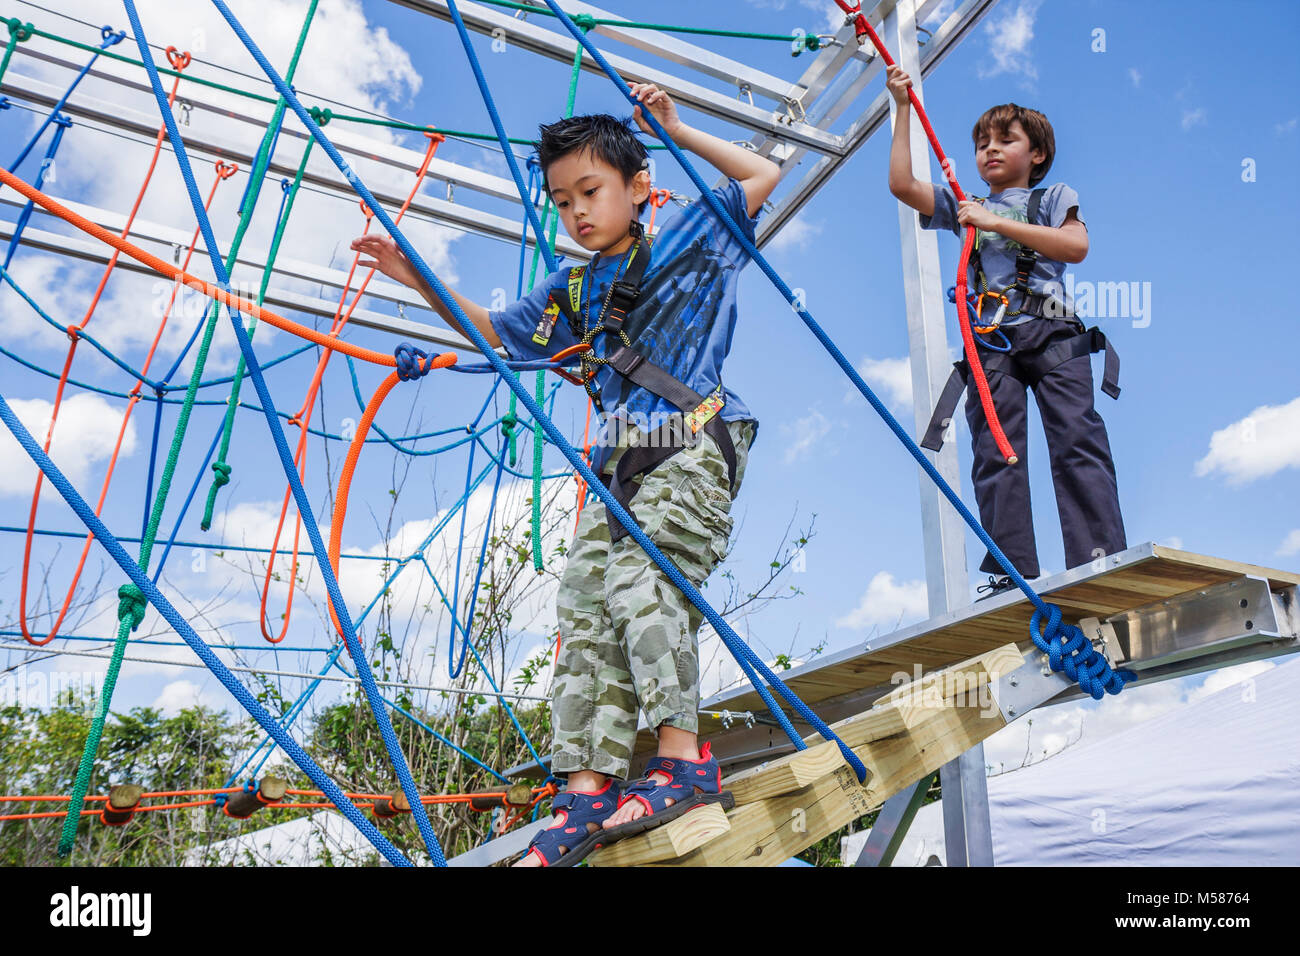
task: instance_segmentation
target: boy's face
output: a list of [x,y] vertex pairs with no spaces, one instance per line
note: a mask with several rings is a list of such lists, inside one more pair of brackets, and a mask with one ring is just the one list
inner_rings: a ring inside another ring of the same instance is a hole
[[637,218],[637,208],[650,195],[650,180],[648,171],[639,172],[627,183],[620,172],[588,150],[581,150],[566,155],[552,162],[546,173],[547,182],[566,231],[585,250],[606,252],[628,237],[630,222]]
[[1044,161],[1046,157],[1043,150],[1031,148],[1029,138],[1018,119],[1003,130],[994,129],[981,133],[976,140],[976,159],[979,175],[991,188],[1002,189],[1028,185],[1029,177],[1033,168]]

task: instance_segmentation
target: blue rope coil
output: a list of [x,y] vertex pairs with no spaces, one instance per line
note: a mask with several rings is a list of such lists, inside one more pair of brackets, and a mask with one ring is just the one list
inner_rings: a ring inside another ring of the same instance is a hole
[[400,380],[409,381],[421,378],[429,373],[433,367],[433,358],[425,352],[408,342],[401,342],[394,351],[394,356],[397,364],[396,370]]
[[1127,683],[1136,679],[1136,673],[1129,670],[1112,670],[1108,661],[1095,649],[1079,627],[1062,624],[1062,615],[1059,606],[1050,605],[1046,628],[1042,627],[1043,613],[1036,609],[1031,618],[1030,629],[1031,638],[1036,646],[1048,656],[1049,666],[1053,672],[1063,672],[1096,700],[1101,700],[1105,693],[1118,694]]

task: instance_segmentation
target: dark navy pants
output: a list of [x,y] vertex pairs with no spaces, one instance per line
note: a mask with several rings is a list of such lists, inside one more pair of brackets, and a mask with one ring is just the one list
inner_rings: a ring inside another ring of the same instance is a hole
[[[1126,539],[1118,498],[1117,481],[1105,425],[1094,406],[1094,390],[1090,356],[1084,355],[1060,364],[1032,386],[1045,432],[1068,569],[1125,549]],[[992,437],[972,380],[967,390],[966,417],[971,432],[974,456],[972,478],[981,521],[999,547],[1026,579],[1040,575],[1032,520],[1027,447],[1027,383],[1033,379],[1022,362],[1014,362],[1021,376],[995,371],[986,371],[994,406],[1007,437],[1020,460],[1016,465],[1007,465]],[[1011,344],[1010,359],[1031,359],[1044,348],[1078,334],[1082,327],[1062,319],[1037,318],[1003,330]],[[1002,567],[987,553],[979,568],[989,574],[1002,573]],[[981,361],[991,353],[981,347]]]

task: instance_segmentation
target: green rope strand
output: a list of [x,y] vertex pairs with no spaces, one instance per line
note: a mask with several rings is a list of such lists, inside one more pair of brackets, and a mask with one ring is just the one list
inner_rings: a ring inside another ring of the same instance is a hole
[[[146,606],[144,595],[133,582],[119,588],[119,629],[102,690],[78,769],[63,825],[57,853],[65,859],[72,851],[106,718],[130,632],[139,626],[144,617]],[[141,547],[138,563],[141,569],[147,569],[159,526],[220,312],[221,303],[214,301],[210,309],[193,369]],[[274,124],[267,129],[259,154],[260,160],[252,175],[253,191],[240,219],[226,262],[227,271],[233,268],[238,252],[251,221],[269,156],[270,143],[275,129]],[[313,1],[298,44],[300,50],[316,6]]]
[[[4,20],[9,32],[9,37],[3,58],[0,62],[0,80],[2,80],[15,48],[19,42],[23,42],[31,37],[35,29],[31,23],[22,23],[17,17]],[[88,48],[101,52],[96,48]]]
[[[227,461],[233,429],[235,414],[239,406],[241,387],[245,376],[246,364],[241,352],[227,405],[217,460],[211,466],[214,476],[208,491],[200,526],[203,531],[209,530],[213,519],[216,499],[221,488],[230,482],[231,467]],[[309,138],[286,199],[284,211],[276,228],[264,270],[256,301],[259,307],[263,305],[282,239],[296,199],[315,140]],[[313,116],[319,125],[324,126],[329,120],[329,110],[315,112]],[[251,339],[257,327],[256,315],[250,315],[248,330]]]

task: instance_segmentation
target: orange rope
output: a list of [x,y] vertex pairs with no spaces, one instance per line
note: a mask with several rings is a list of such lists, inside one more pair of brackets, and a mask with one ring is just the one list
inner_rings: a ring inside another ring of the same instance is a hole
[[[299,545],[302,526],[301,514],[296,514],[288,593],[279,636],[273,636],[268,626],[266,609],[280,540],[292,496],[292,486],[287,484],[261,592],[259,622],[264,638],[271,643],[279,643],[285,638],[290,624],[300,553]],[[288,421],[298,427],[300,432],[294,459],[301,483],[305,481],[306,467],[307,429],[325,372],[334,351],[327,348],[321,355],[302,406]],[[338,335],[350,319],[376,270],[369,269],[345,314],[343,310],[361,254],[357,252],[354,257],[332,321],[330,335]],[[423,161],[416,173],[415,182],[394,220],[399,223],[416,196],[439,145],[445,138],[439,134],[426,132],[429,142]],[[363,235],[368,233],[373,220],[373,212],[362,202],[361,209],[365,217]]]
[[117,249],[164,276],[183,283],[192,290],[224,304],[236,311],[250,315],[288,333],[369,363],[390,368],[396,368],[396,358],[391,354],[361,347],[294,322],[254,303],[184,271],[133,245],[65,207],[5,169],[0,168],[0,184],[8,186],[85,233]]
[[[70,608],[93,541],[93,534],[87,535],[79,561],[56,619],[43,639],[36,639],[28,628],[27,598],[34,533],[44,473],[38,470],[29,512],[20,585],[20,628],[25,640],[35,646],[43,646],[54,640]],[[57,387],[43,450],[49,451],[74,357],[80,340],[79,334],[93,317],[109,279],[115,269],[120,253],[115,252],[110,258],[82,320],[66,329],[70,344]],[[139,381],[131,391],[94,514],[98,516],[102,511],[134,405],[139,401]],[[147,172],[120,234],[123,239],[128,235],[154,174],[166,133],[164,125],[159,127]],[[166,54],[177,74],[168,98],[169,107],[174,103],[181,78],[180,74],[190,63],[190,53],[178,53],[174,46],[168,48]],[[165,314],[141,372],[143,378],[147,373],[168,318]],[[209,196],[209,205],[219,182],[225,178],[218,163],[218,177]]]

